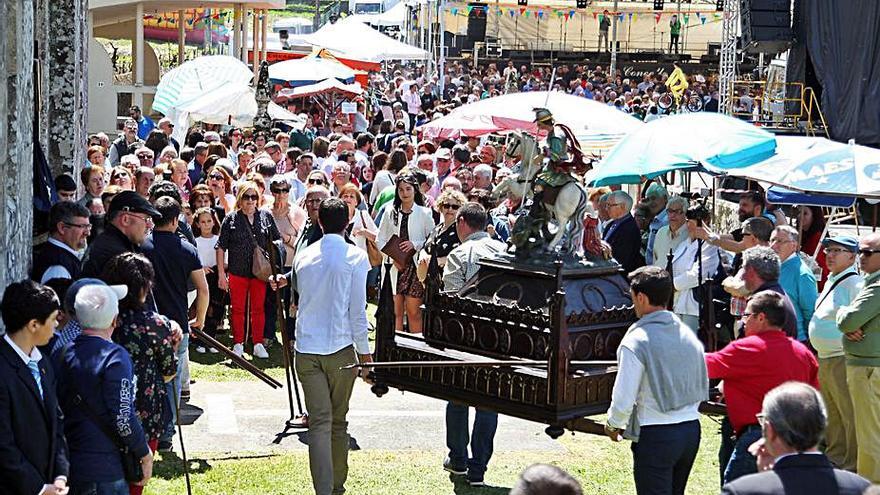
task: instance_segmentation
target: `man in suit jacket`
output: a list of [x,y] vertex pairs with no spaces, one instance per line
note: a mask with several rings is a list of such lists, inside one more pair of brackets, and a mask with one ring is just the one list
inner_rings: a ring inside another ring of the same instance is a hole
[[751,447],[758,459],[759,473],[743,476],[725,485],[722,490],[722,495],[789,495],[809,493],[828,495],[861,495],[870,485],[869,481],[853,473],[834,468],[826,456],[816,449],[827,423],[827,412],[820,394],[812,386],[799,382],[786,382],[767,393],[764,399],[762,412],[756,416],[761,424],[763,437]]
[[52,367],[36,347],[48,344],[55,331],[60,304],[56,295],[51,289],[28,280],[10,284],[5,291],[0,306],[6,333],[0,340],[0,495],[63,495],[67,493],[68,462],[61,415],[56,396],[56,379]]
[[609,194],[606,204],[607,212],[611,220],[604,229],[603,241],[606,245],[606,250],[610,250],[611,254],[628,274],[640,267],[645,265],[645,261],[640,252],[641,242],[641,233],[635,220],[630,213],[633,205],[633,198],[623,191],[614,191]]

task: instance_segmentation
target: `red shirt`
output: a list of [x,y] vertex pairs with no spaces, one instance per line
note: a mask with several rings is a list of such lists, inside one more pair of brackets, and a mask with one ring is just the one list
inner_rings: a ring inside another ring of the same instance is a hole
[[733,341],[720,351],[706,354],[706,361],[709,379],[724,379],[724,388],[729,418],[735,431],[739,432],[743,427],[757,423],[756,414],[761,412],[763,399],[767,392],[787,381],[798,381],[806,383],[818,389],[818,365],[816,359],[806,346],[788,336],[782,331],[767,331]]

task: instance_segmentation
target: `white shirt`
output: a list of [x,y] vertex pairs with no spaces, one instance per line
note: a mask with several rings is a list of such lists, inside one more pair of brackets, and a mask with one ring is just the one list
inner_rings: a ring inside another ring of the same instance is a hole
[[306,184],[299,180],[295,169],[283,175],[283,176],[291,188],[289,194],[288,199],[290,206],[299,205],[299,200],[303,198],[307,192],[307,188]]
[[30,355],[24,353],[24,351],[18,347],[18,345],[11,339],[7,332],[4,336],[5,341],[9,344],[19,357],[21,358],[25,365],[28,365],[31,360],[38,362],[42,359],[42,355],[35,345],[30,354]]
[[[62,265],[52,265],[46,270],[41,278],[40,283],[44,284],[49,280],[56,278],[70,279],[72,277],[68,270]],[[74,250],[64,243],[54,238],[49,237],[48,242],[56,246],[66,250],[72,253],[80,260],[82,255],[80,252]]]
[[339,234],[326,234],[318,241],[297,253],[294,262],[297,288],[300,295],[296,323],[296,337],[295,348],[297,352],[324,355],[332,354],[352,344],[358,354],[369,354],[368,325],[366,311],[366,285],[367,273],[371,268],[365,251],[349,244]]
[[213,267],[217,265],[216,248],[216,244],[219,237],[218,235],[214,235],[208,238],[199,236],[195,238],[198,253],[201,265],[204,267]]
[[687,421],[699,419],[699,402],[666,412],[661,411],[656,399],[651,391],[643,365],[632,351],[621,345],[618,349],[618,370],[612,393],[612,406],[609,410],[608,424],[614,428],[623,429],[627,428],[632,410],[635,404],[638,422],[640,426],[681,423]]
[[407,113],[412,114],[416,114],[420,112],[421,106],[421,100],[420,96],[417,92],[413,92],[407,89],[402,96],[403,101],[407,104]]
[[[698,239],[683,241],[674,252],[672,277],[675,291],[673,310],[678,316],[685,315],[699,316],[699,305],[693,295],[693,289],[699,286],[699,263],[697,259]],[[701,255],[703,272],[701,278],[704,282],[715,274],[719,260],[719,248],[704,242]]]
[[354,235],[354,232],[358,230],[366,230],[375,234],[379,231],[373,219],[367,211],[359,209],[356,210],[350,222],[353,225],[351,239],[357,247],[367,252],[366,237],[362,235]]

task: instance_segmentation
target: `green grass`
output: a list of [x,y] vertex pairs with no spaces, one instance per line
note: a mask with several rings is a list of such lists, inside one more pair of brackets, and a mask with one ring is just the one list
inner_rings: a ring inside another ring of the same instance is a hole
[[[439,444],[434,451],[409,450],[393,451],[371,450],[350,452],[350,476],[346,485],[348,493],[355,495],[421,495],[470,494],[499,495],[507,493],[523,469],[537,462],[554,464],[566,470],[580,481],[585,493],[614,495],[635,493],[632,477],[630,442],[613,443],[606,438],[585,434],[568,434],[557,440],[565,450],[546,452],[497,452],[493,457],[486,476],[487,488],[471,489],[457,477],[454,481],[440,466],[446,448]],[[193,493],[199,495],[303,495],[312,493],[307,451],[270,453],[220,452],[190,453]],[[689,480],[688,493],[701,495],[719,492],[717,452],[720,438],[717,423],[705,416],[702,420],[702,445]],[[229,364],[229,360],[220,354],[198,354],[191,351],[191,375],[195,380],[216,381],[255,381],[250,374]],[[186,493],[182,462],[174,453],[157,462],[155,474],[144,494],[150,495],[180,495]],[[280,345],[276,344],[269,349],[270,359],[251,361],[258,367],[280,381],[284,378]],[[372,324],[375,307],[371,306],[368,314]],[[224,335],[220,340],[231,345],[230,338]]]
[[[565,450],[561,452],[500,452],[493,456],[486,477],[487,487],[472,490],[457,477],[455,483],[441,467],[444,446],[438,445],[436,451],[355,451],[350,453],[350,472],[346,487],[348,493],[359,495],[411,495],[472,494],[499,495],[507,493],[523,469],[537,462],[554,464],[566,470],[580,481],[586,494],[616,494],[635,493],[631,470],[630,442],[613,443],[605,437],[582,434],[573,436],[569,434],[558,440]],[[296,452],[272,455],[224,454],[190,454],[193,471],[192,478],[193,494],[248,495],[312,494],[307,452]],[[718,427],[711,419],[703,418],[703,442],[688,483],[688,494],[702,494],[718,493],[717,451],[719,440]],[[155,476],[144,493],[150,495],[177,495],[185,493],[182,462],[175,457],[157,462]]]

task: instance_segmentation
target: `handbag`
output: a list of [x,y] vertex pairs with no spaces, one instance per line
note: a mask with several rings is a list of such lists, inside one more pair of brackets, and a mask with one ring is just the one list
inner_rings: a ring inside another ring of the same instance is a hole
[[[251,270],[254,277],[264,282],[268,281],[272,274],[272,268],[268,252],[257,243],[256,234],[253,229],[252,224],[250,227],[254,246],[253,248]],[[257,210],[255,222],[262,221],[262,217]]]
[[[79,391],[78,385],[75,381],[71,381],[75,394],[73,402],[75,406],[79,407],[102,432],[119,450],[120,458],[125,480],[129,482],[134,483],[142,481],[144,476],[140,458],[136,453],[132,452],[122,439],[118,432],[107,425],[105,422],[101,421],[99,417],[83,399]],[[71,345],[67,345],[62,352],[61,361],[62,365],[67,368],[66,361],[66,356]]]
[[[377,245],[374,239],[364,236],[365,241],[366,249],[371,267],[376,267],[382,265],[382,254]],[[361,209],[360,213],[363,225],[366,225],[364,218],[363,217],[364,213]]]

